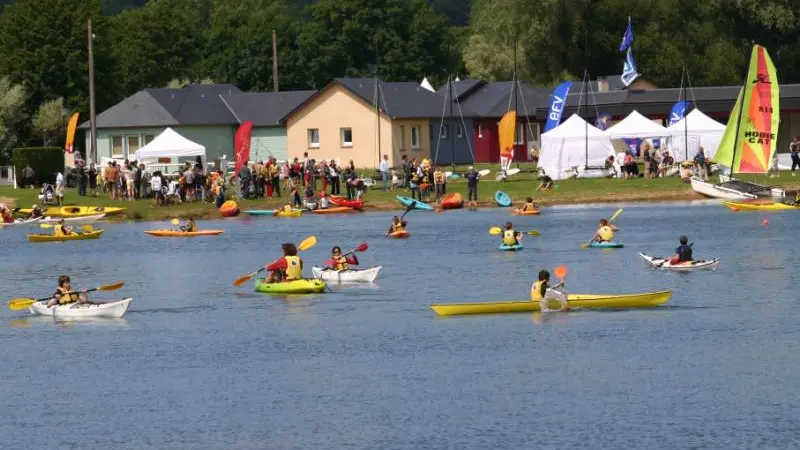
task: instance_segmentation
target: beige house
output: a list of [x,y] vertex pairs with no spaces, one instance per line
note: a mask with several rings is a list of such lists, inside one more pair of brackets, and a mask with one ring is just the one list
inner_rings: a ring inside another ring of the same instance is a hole
[[[288,157],[302,159],[307,151],[308,157],[318,160],[335,159],[342,166],[352,160],[357,168],[377,168],[382,155],[388,155],[390,167],[398,165],[403,154],[409,158],[429,158],[431,154],[431,121],[438,121],[443,107],[443,98],[411,82],[390,83],[368,79],[336,79],[293,110],[283,120],[287,128]],[[380,99],[380,115],[376,114],[376,96]]]

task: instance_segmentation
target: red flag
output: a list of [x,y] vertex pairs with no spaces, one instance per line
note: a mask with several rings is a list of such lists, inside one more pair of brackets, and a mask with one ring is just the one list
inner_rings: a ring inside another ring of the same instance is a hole
[[250,144],[252,128],[252,121],[245,121],[236,132],[234,137],[235,167],[235,177],[238,177],[239,171],[248,162],[250,155]]

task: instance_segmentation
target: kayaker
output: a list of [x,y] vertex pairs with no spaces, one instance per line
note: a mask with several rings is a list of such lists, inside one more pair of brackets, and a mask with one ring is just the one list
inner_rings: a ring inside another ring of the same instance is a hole
[[2,221],[5,223],[13,223],[14,221],[11,210],[4,204],[0,204],[0,216],[2,216]]
[[61,275],[58,280],[58,287],[52,299],[48,301],[47,306],[49,308],[56,305],[62,305],[79,302],[85,304],[89,303],[86,290],[74,291],[71,286],[70,277],[66,275]]
[[562,282],[552,287],[549,286],[550,274],[547,270],[540,270],[538,277],[538,281],[533,283],[531,290],[531,301],[538,301],[540,304],[540,308],[541,312],[546,312],[551,311],[548,305],[549,300],[554,299],[558,300],[561,306],[559,311],[569,311],[568,300],[566,295],[556,289],[564,285]]
[[66,236],[76,234],[74,231],[72,226],[66,225],[63,218],[53,227],[55,236]]
[[405,220],[401,220],[397,215],[392,218],[392,222],[389,230],[387,233],[387,235],[394,232],[401,231],[406,229],[407,223]]
[[284,205],[281,210],[281,213],[288,214],[289,214],[293,212],[292,205],[288,203]]
[[265,269],[270,272],[268,283],[297,280],[302,278],[303,261],[297,254],[297,249],[295,245],[291,243],[283,243],[282,248],[284,255],[269,265],[265,265]]
[[675,253],[672,257],[668,258],[672,265],[693,261],[692,252],[692,247],[688,245],[688,240],[687,236],[680,236],[679,240],[680,246],[676,248]]
[[522,237],[522,233],[515,231],[511,222],[506,222],[505,229],[502,234],[503,245],[509,246],[514,246],[519,245],[519,241]]
[[184,232],[192,232],[196,231],[196,226],[195,222],[191,216],[190,216],[184,224],[184,225],[180,226],[180,230]]
[[330,205],[329,201],[324,191],[320,192],[320,196],[318,204],[318,208],[321,209],[328,209]]
[[349,255],[342,255],[341,248],[338,246],[334,246],[332,249],[332,254],[331,259],[325,263],[334,270],[341,271],[345,270],[349,270],[351,265],[358,265],[359,262],[355,254]]
[[527,197],[526,202],[520,210],[522,212],[533,211],[537,210],[535,202],[533,201],[532,197]]
[[593,242],[609,242],[613,240],[614,236],[614,231],[618,230],[615,226],[611,224],[605,219],[601,219],[599,223],[599,227],[592,241]]
[[41,217],[43,217],[43,213],[41,209],[36,205],[34,204],[32,207],[31,213],[29,214],[28,219],[33,219]]

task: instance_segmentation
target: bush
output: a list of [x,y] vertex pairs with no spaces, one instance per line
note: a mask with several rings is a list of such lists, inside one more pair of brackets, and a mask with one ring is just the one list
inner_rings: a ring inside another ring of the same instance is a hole
[[35,182],[38,186],[44,183],[54,183],[57,171],[63,173],[64,167],[64,150],[57,147],[31,147],[27,148],[19,148],[13,149],[12,156],[12,163],[14,167],[17,180],[20,186],[23,181],[23,171],[28,163],[35,172]]

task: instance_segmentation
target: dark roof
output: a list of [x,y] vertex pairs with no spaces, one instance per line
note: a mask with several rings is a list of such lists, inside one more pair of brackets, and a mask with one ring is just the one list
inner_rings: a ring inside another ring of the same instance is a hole
[[[516,103],[511,94],[513,82],[501,82],[482,83],[477,89],[472,89],[471,93],[461,99],[462,107],[474,112],[476,117],[501,117]],[[520,89],[514,89],[517,107],[519,115],[527,115],[532,116],[536,115],[536,108],[544,102],[548,101],[553,88],[536,88],[525,82],[520,82]]]
[[[466,80],[461,80],[452,82],[454,96],[460,101],[465,97],[469,95],[477,89],[487,83],[479,80],[472,80],[468,79]],[[440,95],[444,96],[447,95],[448,88],[448,84],[446,83],[435,92]]]
[[265,127],[280,126],[281,119],[314,94],[315,91],[288,91],[284,92],[221,94],[222,100],[227,104],[239,123],[250,120],[255,127]]

